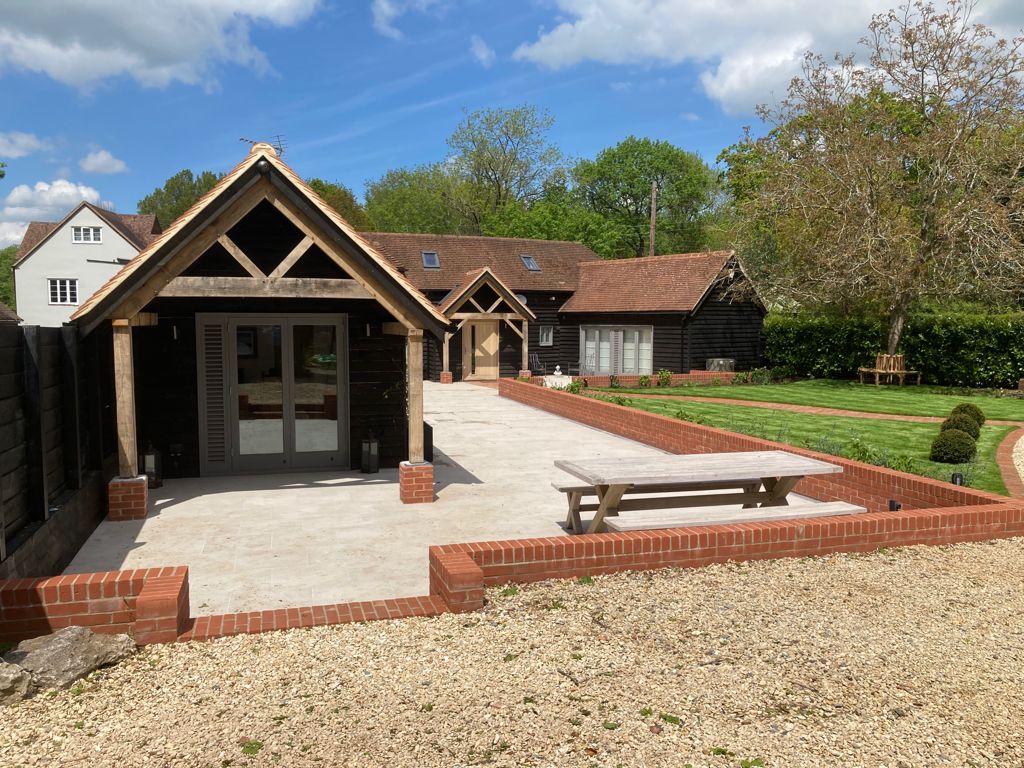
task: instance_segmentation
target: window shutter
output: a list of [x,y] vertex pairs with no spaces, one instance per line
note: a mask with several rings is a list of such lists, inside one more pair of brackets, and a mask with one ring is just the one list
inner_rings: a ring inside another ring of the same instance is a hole
[[226,473],[229,469],[228,400],[227,365],[227,331],[226,322],[201,320],[198,334],[199,374],[200,458],[202,475]]

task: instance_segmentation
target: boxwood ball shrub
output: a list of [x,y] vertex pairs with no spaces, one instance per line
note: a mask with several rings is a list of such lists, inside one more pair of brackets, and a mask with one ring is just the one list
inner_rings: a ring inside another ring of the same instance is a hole
[[935,462],[951,464],[960,464],[968,462],[974,458],[977,448],[975,440],[968,433],[955,429],[949,429],[940,432],[933,442],[931,448],[930,459]]
[[982,410],[977,406],[971,403],[961,403],[952,410],[951,416],[964,415],[973,420],[979,428],[984,425],[986,418]]
[[980,426],[974,419],[962,413],[954,413],[941,424],[940,431],[945,431],[953,429],[961,431],[970,435],[973,439],[977,440],[980,435]]

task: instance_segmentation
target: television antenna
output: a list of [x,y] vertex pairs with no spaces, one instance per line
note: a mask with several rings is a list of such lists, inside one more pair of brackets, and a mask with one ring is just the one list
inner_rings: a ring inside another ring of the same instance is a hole
[[269,143],[275,150],[279,157],[283,155],[287,148],[287,140],[282,134],[276,134],[268,141],[258,140],[254,140],[243,137],[240,137],[239,141],[253,145],[260,143]]

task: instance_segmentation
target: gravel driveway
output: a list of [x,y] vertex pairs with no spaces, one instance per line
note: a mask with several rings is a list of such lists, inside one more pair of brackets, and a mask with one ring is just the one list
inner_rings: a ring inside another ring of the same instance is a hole
[[1001,542],[725,566],[597,578],[592,583],[552,582],[524,588],[512,595],[491,589],[488,609],[477,614],[294,631],[151,649],[68,692],[39,697],[3,713],[0,754],[3,765],[178,766],[460,766],[464,765],[617,766],[1021,766],[1024,756],[1024,539]]

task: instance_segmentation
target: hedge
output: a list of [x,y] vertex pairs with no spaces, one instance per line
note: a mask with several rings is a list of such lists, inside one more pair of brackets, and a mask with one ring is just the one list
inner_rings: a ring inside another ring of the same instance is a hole
[[[924,382],[950,386],[1015,388],[1024,374],[1024,312],[987,315],[959,313],[955,314],[920,314],[909,317],[902,337],[900,352],[905,354],[907,365],[921,372]],[[774,313],[765,318],[765,362],[779,375],[785,376],[841,379],[855,377],[859,366],[873,365],[876,354],[885,350],[886,325],[880,320],[851,317],[845,318]]]

